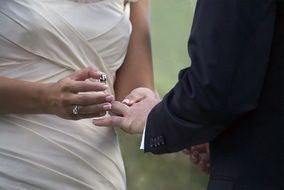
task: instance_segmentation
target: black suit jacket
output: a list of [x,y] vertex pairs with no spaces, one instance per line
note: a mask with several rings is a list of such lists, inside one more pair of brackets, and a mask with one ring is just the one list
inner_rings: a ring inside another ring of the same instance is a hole
[[192,63],[191,67],[180,72],[178,83],[151,112],[148,118],[145,136],[145,151],[157,154],[176,152],[192,145],[210,142],[211,160],[211,175],[208,190],[284,190],[283,162],[284,156],[284,135],[283,131],[284,123],[284,3],[276,0],[198,0],[188,48]]

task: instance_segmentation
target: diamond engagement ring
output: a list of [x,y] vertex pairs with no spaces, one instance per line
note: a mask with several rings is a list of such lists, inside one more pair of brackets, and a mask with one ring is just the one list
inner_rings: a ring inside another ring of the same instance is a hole
[[72,112],[74,115],[78,115],[79,113],[79,106],[75,106],[72,111]]

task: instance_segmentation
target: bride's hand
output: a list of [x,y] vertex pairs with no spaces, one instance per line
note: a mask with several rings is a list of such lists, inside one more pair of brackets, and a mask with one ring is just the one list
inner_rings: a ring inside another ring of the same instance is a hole
[[202,171],[205,173],[209,174],[210,172],[210,155],[209,144],[207,143],[205,144],[204,144],[192,146],[184,150],[184,154],[189,155],[191,162],[195,165]]
[[[63,118],[75,120],[100,116],[106,115],[106,111],[111,110],[111,106],[110,102],[113,102],[114,97],[104,91],[108,88],[106,84],[99,82],[99,80],[102,75],[100,72],[91,68],[88,68],[74,73],[68,77],[65,78],[55,83],[48,84],[47,88],[47,93],[42,97],[45,107],[47,113],[56,115]],[[74,115],[73,111],[75,108],[78,113]],[[97,79],[96,81],[86,80],[88,79]]]
[[123,101],[121,102],[129,106],[133,106],[132,105],[139,102],[144,99],[149,98],[158,98],[156,93],[151,90],[152,89],[147,88],[139,87],[141,88],[137,88],[131,91],[129,95],[125,97]]

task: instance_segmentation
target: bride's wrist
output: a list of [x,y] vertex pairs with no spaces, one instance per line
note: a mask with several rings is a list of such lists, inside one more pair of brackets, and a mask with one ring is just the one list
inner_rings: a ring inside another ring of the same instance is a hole
[[53,83],[44,83],[40,85],[39,84],[38,91],[38,101],[40,109],[40,113],[41,112],[45,114],[53,114],[52,107],[56,106],[55,105],[53,106],[51,105],[53,101],[52,102],[50,94],[52,87]]

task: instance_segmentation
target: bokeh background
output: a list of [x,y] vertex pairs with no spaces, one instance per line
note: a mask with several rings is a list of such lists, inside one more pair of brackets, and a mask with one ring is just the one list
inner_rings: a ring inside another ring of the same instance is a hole
[[[196,0],[152,0],[152,41],[156,88],[162,97],[165,93],[173,87],[177,80],[179,70],[189,66],[190,62],[187,53],[187,43],[190,31]],[[127,173],[128,189],[131,190],[205,190],[208,180],[208,176],[198,171],[190,162],[187,156],[180,153],[158,156],[149,154],[145,154],[139,149],[141,137],[128,135],[119,132],[121,147]]]

